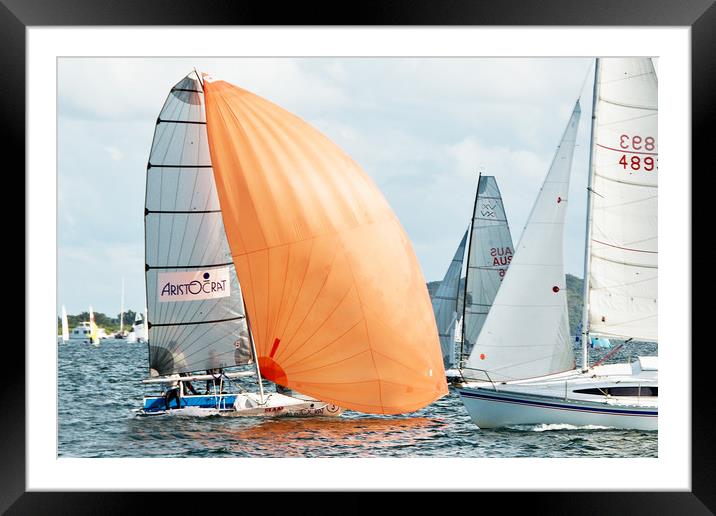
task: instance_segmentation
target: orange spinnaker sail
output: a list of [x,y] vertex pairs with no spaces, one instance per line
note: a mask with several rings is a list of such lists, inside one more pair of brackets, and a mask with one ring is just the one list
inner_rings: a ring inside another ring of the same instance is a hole
[[205,77],[206,118],[210,152],[227,236],[242,289],[263,377],[319,399],[362,412],[392,414],[410,412],[421,408],[448,393],[438,335],[425,280],[407,236],[379,189],[354,161],[325,136],[299,118],[263,98],[225,82]]

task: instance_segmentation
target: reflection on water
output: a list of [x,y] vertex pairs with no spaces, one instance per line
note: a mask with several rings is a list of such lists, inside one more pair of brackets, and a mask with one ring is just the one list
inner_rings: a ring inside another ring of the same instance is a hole
[[[103,341],[99,348],[74,344],[59,344],[58,455],[64,457],[586,457],[657,457],[658,433],[549,425],[482,430],[475,427],[454,391],[431,405],[412,414],[395,416],[378,416],[346,411],[339,417],[252,418],[215,416],[137,416],[144,390],[139,380],[146,376],[147,360],[146,346],[118,341]],[[654,349],[644,349],[642,353],[654,353]]]
[[438,420],[421,417],[396,419],[382,418],[313,418],[279,419],[268,420],[243,429],[228,429],[224,435],[227,442],[235,443],[239,447],[248,442],[265,456],[285,457],[294,456],[339,456],[366,457],[383,455],[382,450],[390,448],[399,448],[415,446],[433,440],[446,425]]

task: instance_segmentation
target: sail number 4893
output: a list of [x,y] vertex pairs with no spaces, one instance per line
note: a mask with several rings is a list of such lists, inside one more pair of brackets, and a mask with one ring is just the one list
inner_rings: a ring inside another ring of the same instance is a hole
[[628,166],[629,167],[634,170],[639,170],[642,168],[646,171],[653,171],[656,167],[658,170],[658,164],[655,164],[655,161],[653,157],[648,157],[642,158],[639,156],[631,156],[628,161],[626,155],[622,155],[619,162],[625,170]]
[[[619,146],[626,151],[641,151],[641,153],[654,151],[656,147],[656,141],[654,137],[650,136],[644,137],[637,135],[630,136],[623,133],[620,137]],[[658,161],[652,156],[643,157],[638,155],[632,155],[628,157],[627,154],[622,154],[618,163],[625,169],[652,171],[658,168]]]

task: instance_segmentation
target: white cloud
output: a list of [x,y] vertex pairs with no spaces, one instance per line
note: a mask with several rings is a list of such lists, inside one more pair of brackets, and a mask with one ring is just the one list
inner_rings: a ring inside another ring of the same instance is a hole
[[147,58],[62,58],[58,69],[59,99],[61,115],[98,120],[124,120],[155,119],[166,97],[169,88],[194,69],[209,73],[216,78],[225,80],[256,93],[306,116],[312,113],[320,113],[347,102],[344,92],[332,85],[331,81],[303,69],[299,60],[280,58],[267,59]]
[[123,159],[124,155],[120,150],[115,147],[104,147],[104,149],[109,155],[112,160],[118,161],[122,159]]
[[510,148],[509,146],[487,145],[473,137],[469,137],[447,148],[448,155],[454,160],[457,173],[465,177],[474,177],[477,170],[482,170],[486,175],[505,174],[516,175],[523,179],[539,179],[544,177],[548,165],[537,153],[521,149]]

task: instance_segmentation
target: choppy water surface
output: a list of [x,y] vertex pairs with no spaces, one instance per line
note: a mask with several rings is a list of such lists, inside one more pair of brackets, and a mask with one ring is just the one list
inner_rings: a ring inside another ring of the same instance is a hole
[[[347,411],[339,418],[247,418],[168,416],[138,417],[136,413],[146,389],[138,381],[147,376],[147,346],[105,339],[99,347],[75,343],[59,344],[59,401],[58,408],[59,442],[58,455],[62,457],[588,457],[657,457],[658,433],[551,425],[507,428],[496,430],[480,430],[471,421],[455,391],[418,412],[399,416],[376,416]],[[610,361],[626,361],[631,354],[656,354],[655,346],[644,344],[621,350]]]

